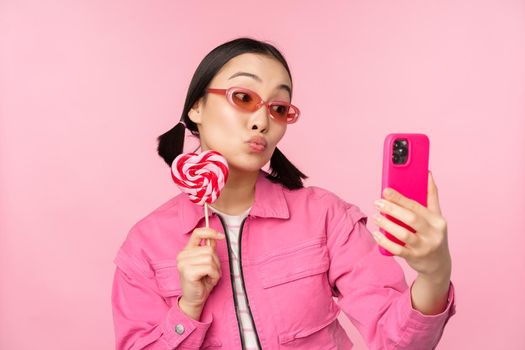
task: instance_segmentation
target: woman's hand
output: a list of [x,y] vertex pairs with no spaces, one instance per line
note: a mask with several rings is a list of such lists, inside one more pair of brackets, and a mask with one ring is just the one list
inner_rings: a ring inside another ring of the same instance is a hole
[[[193,232],[186,246],[177,256],[177,266],[179,273],[182,292],[182,296],[179,301],[179,306],[186,314],[195,319],[198,320],[205,303],[211,291],[218,282],[222,275],[220,262],[215,250],[216,246],[216,239],[224,239],[225,235],[210,228],[196,228]],[[200,244],[203,239],[210,239],[210,246]]]
[[451,268],[451,258],[448,245],[447,232],[447,222],[441,214],[437,189],[430,171],[428,178],[427,208],[419,203],[402,195],[391,188],[386,188],[383,192],[384,199],[377,200],[374,204],[381,213],[390,215],[414,229],[416,233],[412,232],[381,215],[374,217],[376,224],[404,243],[405,247],[391,241],[378,231],[372,233],[378,244],[397,256],[404,258],[410,266],[421,275],[430,279],[445,281],[450,278]]
[[381,213],[387,214],[412,228],[414,233],[381,215],[374,218],[377,225],[404,243],[404,247],[391,241],[381,233],[376,231],[372,233],[378,244],[395,255],[404,258],[411,267],[419,273],[411,288],[411,297],[412,307],[424,314],[433,315],[443,312],[448,303],[447,299],[450,287],[451,265],[451,258],[448,246],[447,231],[447,223],[441,214],[437,189],[430,171],[428,178],[427,208],[415,201],[410,199],[389,187],[383,191],[384,199],[379,200],[374,203]]

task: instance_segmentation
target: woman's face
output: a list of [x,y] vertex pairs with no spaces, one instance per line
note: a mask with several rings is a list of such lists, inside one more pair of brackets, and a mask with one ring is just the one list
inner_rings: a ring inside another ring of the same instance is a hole
[[[287,124],[276,120],[271,117],[267,107],[263,106],[254,112],[244,112],[231,105],[225,95],[208,93],[205,106],[202,97],[188,113],[189,118],[198,125],[202,152],[211,149],[219,152],[227,159],[230,170],[241,172],[253,172],[258,171],[269,161],[274,150],[286,131]],[[291,102],[291,95],[283,85],[291,89],[291,82],[286,70],[279,61],[268,56],[250,53],[246,53],[237,56],[228,61],[210,82],[209,88],[227,89],[231,87],[241,87],[249,89],[255,92],[266,102],[276,100]],[[255,136],[262,137],[266,142],[266,147],[262,150],[248,141]]]

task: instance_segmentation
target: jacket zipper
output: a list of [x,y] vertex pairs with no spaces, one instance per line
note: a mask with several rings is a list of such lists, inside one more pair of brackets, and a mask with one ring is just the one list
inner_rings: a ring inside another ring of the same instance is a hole
[[[241,325],[238,312],[238,305],[237,301],[235,283],[233,273],[234,269],[233,269],[231,256],[230,251],[230,245],[226,226],[224,222],[222,217],[218,214],[216,214],[219,218],[224,230],[228,246],[227,248],[229,260],[230,272],[231,281],[234,299],[235,311],[242,348],[244,350],[245,348],[245,342],[243,334],[241,330]],[[239,247],[239,262],[241,282],[246,296],[247,305],[251,320],[253,320],[252,314],[249,301],[244,282],[243,270],[242,269],[241,241],[244,224],[248,216],[243,219],[240,227],[238,247]],[[257,342],[259,349],[262,349],[259,339],[258,333],[256,327],[255,322],[252,322],[254,329]]]

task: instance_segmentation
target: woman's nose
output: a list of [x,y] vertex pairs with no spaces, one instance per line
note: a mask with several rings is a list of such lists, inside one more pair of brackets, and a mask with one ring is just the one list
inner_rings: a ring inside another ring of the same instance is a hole
[[262,132],[266,132],[267,129],[269,124],[269,120],[270,116],[269,111],[266,105],[262,105],[258,110],[253,113],[251,121],[251,128],[254,129],[260,130]]

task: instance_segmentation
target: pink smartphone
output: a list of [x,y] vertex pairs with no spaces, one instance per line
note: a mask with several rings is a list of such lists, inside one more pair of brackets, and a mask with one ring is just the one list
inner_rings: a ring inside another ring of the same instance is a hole
[[[429,156],[429,139],[425,134],[411,133],[391,133],[385,137],[384,143],[382,175],[381,198],[383,198],[382,194],[385,187],[389,187],[394,189],[403,195],[416,201],[426,207],[427,203],[428,172]],[[382,214],[387,218],[414,233],[416,232],[411,227],[391,216],[386,214]],[[387,238],[396,243],[404,246],[404,243],[380,227],[380,230]],[[379,245],[380,252],[386,256],[392,256],[394,255]]]

